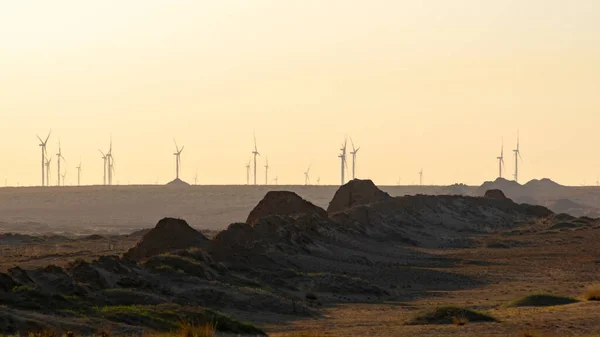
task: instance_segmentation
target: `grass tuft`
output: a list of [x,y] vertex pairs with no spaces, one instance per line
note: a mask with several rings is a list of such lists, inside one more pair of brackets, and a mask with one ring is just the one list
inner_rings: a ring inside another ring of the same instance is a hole
[[579,302],[578,300],[570,297],[566,297],[553,295],[549,294],[533,294],[524,297],[512,302],[508,303],[505,307],[524,307],[528,306],[539,307],[553,306],[570,304]]
[[465,308],[448,306],[434,308],[418,314],[407,322],[405,323],[408,325],[444,324],[449,324],[464,325],[470,322],[497,322],[497,320],[493,317],[481,312]]
[[587,288],[587,289],[584,295],[584,298],[589,301],[600,301],[600,284],[596,284]]

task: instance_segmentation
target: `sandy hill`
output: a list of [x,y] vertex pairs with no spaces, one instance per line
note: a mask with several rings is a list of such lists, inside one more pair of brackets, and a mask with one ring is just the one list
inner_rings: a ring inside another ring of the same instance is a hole
[[159,221],[155,228],[147,232],[141,239],[136,246],[130,249],[123,257],[130,260],[138,261],[146,259],[152,256],[171,251],[176,250],[184,249],[192,247],[202,247],[206,246],[209,240],[201,233],[192,228],[182,219],[166,218]]
[[289,216],[308,214],[314,214],[326,218],[327,214],[323,209],[303,199],[294,192],[282,191],[270,191],[265,196],[250,213],[246,221],[247,224],[253,225],[257,223],[259,219],[270,215]]

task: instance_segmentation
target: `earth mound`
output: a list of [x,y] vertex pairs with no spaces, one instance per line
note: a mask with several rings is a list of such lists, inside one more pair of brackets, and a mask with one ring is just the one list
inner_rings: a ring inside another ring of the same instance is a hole
[[155,228],[146,233],[138,243],[126,253],[123,257],[130,260],[139,261],[155,255],[175,250],[186,249],[192,247],[204,247],[211,241],[201,233],[189,226],[185,220],[170,218],[164,218],[158,222]]
[[190,186],[190,184],[178,178],[177,178],[172,181],[166,184],[166,186],[175,187],[185,187]]
[[496,189],[486,190],[484,197],[487,198],[493,199],[502,200],[508,199],[502,191],[503,190]]
[[261,218],[273,215],[286,216],[305,214],[315,214],[327,218],[327,212],[321,208],[303,199],[294,192],[282,191],[269,191],[259,203],[250,213],[246,221],[246,223],[252,226],[256,224]]
[[370,180],[364,180],[354,179],[338,189],[329,205],[327,212],[330,214],[341,212],[358,205],[364,205],[386,200],[393,199],[388,193],[382,191]]

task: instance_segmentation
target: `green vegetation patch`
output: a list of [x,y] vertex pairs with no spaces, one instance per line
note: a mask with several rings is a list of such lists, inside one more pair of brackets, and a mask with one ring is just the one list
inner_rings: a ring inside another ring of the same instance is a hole
[[457,319],[470,322],[497,322],[497,319],[482,312],[476,311],[471,309],[451,306],[445,306],[441,307],[437,307],[420,313],[416,315],[405,324],[410,325],[444,324],[455,324]]
[[580,302],[574,298],[568,297],[559,296],[548,294],[532,294],[507,304],[506,307],[514,307],[537,306],[541,307],[550,306],[565,305]]
[[193,325],[214,324],[218,331],[227,332],[237,334],[244,334],[261,335],[266,336],[265,332],[250,323],[244,323],[214,310],[194,307],[184,307],[173,304],[164,304],[160,305],[140,305],[118,306],[107,306],[95,308],[97,315],[114,322],[124,323],[135,326],[143,326],[159,331],[171,331],[181,326],[181,324],[188,323]]

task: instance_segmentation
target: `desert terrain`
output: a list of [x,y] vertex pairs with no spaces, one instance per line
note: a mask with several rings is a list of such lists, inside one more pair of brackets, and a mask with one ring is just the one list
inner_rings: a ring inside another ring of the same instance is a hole
[[[590,300],[590,287],[600,283],[600,220],[557,213],[546,207],[513,202],[493,187],[505,182],[497,181],[481,187],[379,187],[368,181],[355,180],[343,186],[211,187],[168,188],[159,186],[0,189],[0,333],[13,334],[49,329],[91,334],[108,329],[114,334],[142,334],[149,331],[169,331],[182,321],[216,321],[220,335],[319,336],[590,336],[600,334],[597,318],[600,302]],[[600,189],[556,186],[542,188],[544,193],[535,194],[531,185],[507,190],[507,197],[533,199],[540,205],[550,200],[569,199],[592,210]]]

